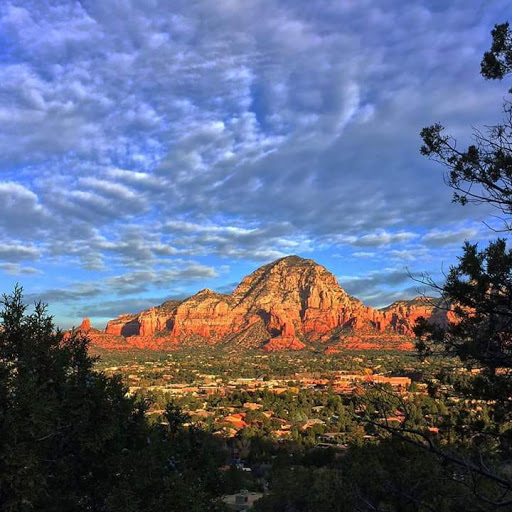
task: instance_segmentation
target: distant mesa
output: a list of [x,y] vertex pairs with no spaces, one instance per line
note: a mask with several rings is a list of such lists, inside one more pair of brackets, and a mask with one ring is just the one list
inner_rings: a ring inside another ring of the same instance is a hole
[[421,297],[408,301],[399,301],[379,310],[366,306],[359,300],[347,294],[328,270],[312,260],[294,256],[288,256],[261,267],[244,278],[230,296],[205,289],[182,301],[170,301],[136,314],[126,314],[108,322],[104,331],[93,330],[87,318],[81,323],[80,330],[88,332],[94,346],[115,350],[137,348],[161,350],[173,350],[182,347],[225,345],[249,349],[260,348],[267,351],[296,350],[322,348],[331,353],[345,349],[412,349],[413,327],[417,318],[422,316],[440,323],[446,322],[446,315],[436,309],[436,299]]

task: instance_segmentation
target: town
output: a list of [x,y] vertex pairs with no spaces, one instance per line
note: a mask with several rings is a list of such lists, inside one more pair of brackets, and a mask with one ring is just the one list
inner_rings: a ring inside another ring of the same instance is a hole
[[[319,439],[328,438],[334,446],[339,439],[350,439],[350,436],[333,435],[339,432],[339,409],[332,404],[345,407],[366,390],[379,388],[392,390],[407,401],[414,396],[428,396],[427,387],[437,381],[435,375],[438,370],[430,361],[419,361],[414,355],[367,353],[356,353],[324,358],[292,354],[269,355],[265,354],[242,354],[234,358],[228,354],[195,351],[193,355],[186,352],[168,353],[146,353],[108,354],[97,366],[108,375],[119,375],[127,388],[127,395],[143,397],[151,402],[147,414],[157,417],[164,412],[165,405],[170,401],[179,406],[189,415],[190,422],[223,437],[232,438],[244,429],[266,427],[265,434],[278,438],[297,438],[297,431],[305,431],[314,426]],[[448,395],[453,386],[443,385],[439,388]],[[466,371],[461,365],[457,371],[463,375]],[[112,365],[112,359],[117,360],[119,364]]]
[[[453,360],[421,360],[414,354],[375,352],[350,352],[329,356],[314,354],[281,353],[277,355],[262,353],[234,354],[220,351],[158,353],[134,352],[104,354],[97,367],[110,376],[118,375],[125,385],[127,394],[148,403],[146,414],[151,421],[164,422],[166,407],[170,404],[182,413],[185,427],[202,429],[218,439],[224,450],[224,460],[219,459],[219,466],[233,480],[232,491],[238,494],[243,488],[264,495],[268,471],[287,453],[294,465],[311,459],[320,465],[343,456],[350,446],[377,442],[388,434],[386,430],[416,421],[416,426],[432,436],[444,435],[441,419],[448,409],[467,408],[476,416],[484,413],[485,403],[460,403],[453,390],[454,374],[463,379],[475,373]],[[386,397],[387,409],[375,410],[375,400],[378,393]],[[237,506],[234,493],[232,510],[246,510]],[[443,371],[442,365],[451,364],[450,374]],[[436,387],[437,399],[432,398],[432,386]],[[376,421],[367,421],[369,416]]]

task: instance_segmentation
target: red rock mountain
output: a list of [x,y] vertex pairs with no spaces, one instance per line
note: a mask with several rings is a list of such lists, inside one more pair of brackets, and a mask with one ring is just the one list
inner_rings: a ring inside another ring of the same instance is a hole
[[431,317],[434,313],[434,305],[429,299],[419,298],[412,301],[397,302],[381,310],[372,309],[345,292],[331,273],[313,261],[295,256],[290,256],[262,266],[243,280],[230,296],[205,289],[183,301],[168,301],[157,307],[134,314],[122,315],[108,323],[104,332],[91,329],[89,321],[83,321],[81,328],[88,331],[94,344],[108,349],[143,348],[170,350],[183,346],[227,344],[269,350],[297,350],[323,344],[331,351],[347,348],[411,348],[412,325],[419,316]]

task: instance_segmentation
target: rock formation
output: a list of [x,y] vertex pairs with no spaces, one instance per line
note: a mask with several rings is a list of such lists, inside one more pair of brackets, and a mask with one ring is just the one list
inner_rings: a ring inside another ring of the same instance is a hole
[[411,336],[413,333],[413,328],[417,319],[421,317],[430,318],[434,316],[437,323],[443,323],[444,310],[436,308],[439,304],[439,300],[431,297],[423,297],[421,296],[409,301],[396,301],[389,306],[380,310],[383,315],[383,319],[382,328],[390,327],[399,334]]
[[[262,266],[243,280],[230,296],[205,289],[183,301],[171,301],[137,314],[123,315],[107,323],[104,333],[94,332],[92,343],[107,348],[146,348],[171,349],[182,346],[232,344],[250,348],[262,348],[266,350],[298,350],[324,344],[331,352],[343,348],[412,348],[411,340],[413,324],[419,316],[438,317],[435,321],[443,321],[443,315],[435,311],[435,300],[421,298],[397,302],[380,311],[366,306],[359,300],[347,294],[338,283],[335,277],[322,266],[313,261],[295,256],[290,256]],[[90,323],[84,319],[80,330],[91,331]]]
[[88,332],[91,330],[91,326],[90,319],[88,318],[84,318],[81,323],[77,330],[79,330],[83,332]]

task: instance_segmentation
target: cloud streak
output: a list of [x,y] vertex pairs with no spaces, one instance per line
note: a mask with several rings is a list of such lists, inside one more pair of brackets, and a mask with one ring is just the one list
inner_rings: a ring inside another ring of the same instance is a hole
[[[0,39],[5,50],[0,65],[0,278],[3,289],[11,287],[13,275],[26,276],[26,290],[55,302],[59,319],[74,315],[78,303],[96,297],[109,304],[140,292],[148,298],[191,292],[198,280],[221,289],[262,263],[292,253],[320,260],[338,274],[358,276],[376,271],[376,265],[406,263],[418,270],[453,261],[456,246],[466,238],[482,240],[491,236],[477,224],[488,212],[452,205],[439,169],[418,154],[420,128],[440,119],[464,143],[471,125],[490,124],[498,118],[504,88],[478,77],[480,57],[489,44],[489,32],[508,4],[503,0],[478,9],[461,0],[446,3],[413,1],[312,2],[307,6],[290,1],[216,2],[85,2],[5,1],[0,7]],[[369,295],[378,299],[378,285],[394,287],[386,296],[407,288],[406,282],[379,283]]]

